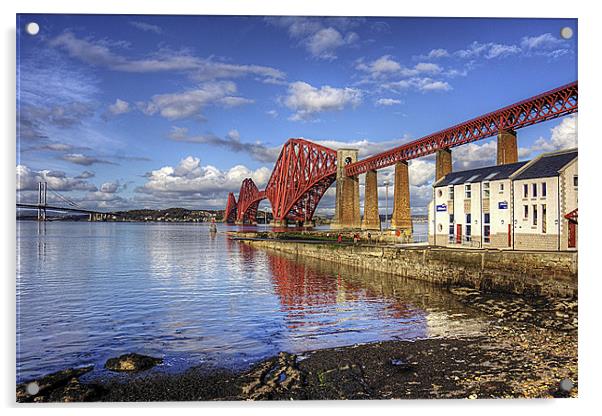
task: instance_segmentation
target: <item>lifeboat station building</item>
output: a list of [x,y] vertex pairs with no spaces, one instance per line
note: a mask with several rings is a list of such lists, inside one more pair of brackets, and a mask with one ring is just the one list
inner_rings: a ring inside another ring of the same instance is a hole
[[577,250],[577,197],[578,182],[577,149],[543,154],[532,160],[446,174],[433,184],[433,199],[429,206],[429,244],[439,246],[506,249],[515,250],[539,250],[554,251]]

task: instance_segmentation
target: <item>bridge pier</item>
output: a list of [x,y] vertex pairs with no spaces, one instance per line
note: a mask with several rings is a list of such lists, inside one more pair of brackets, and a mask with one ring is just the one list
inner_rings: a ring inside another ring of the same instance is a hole
[[358,149],[338,149],[337,154],[336,196],[335,209],[335,214],[331,229],[359,229],[361,226],[361,221],[359,195],[359,180],[358,176],[346,176],[344,168],[346,165],[356,162],[358,157]]
[[377,174],[377,170],[371,170],[366,173],[365,180],[364,214],[361,226],[362,229],[369,230],[381,230],[381,224],[378,206],[378,197]]
[[497,165],[508,164],[518,162],[518,154],[517,135],[514,130],[502,130],[498,133],[497,140]]
[[451,149],[439,149],[436,153],[436,174],[435,181],[437,181],[448,174],[452,172],[452,154]]
[[411,217],[410,200],[410,189],[408,165],[407,161],[403,161],[395,164],[394,198],[394,204],[391,222],[391,228],[393,229],[400,230],[406,234],[411,235],[413,230]]

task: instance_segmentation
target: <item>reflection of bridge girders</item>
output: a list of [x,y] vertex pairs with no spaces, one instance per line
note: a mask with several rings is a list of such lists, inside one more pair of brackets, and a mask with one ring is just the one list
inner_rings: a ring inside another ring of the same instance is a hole
[[578,111],[578,84],[574,82],[473,119],[398,147],[389,150],[349,165],[345,167],[346,176],[355,176],[371,170],[381,169],[393,165],[398,162],[405,161],[434,153],[440,149],[447,149],[478,140],[493,136],[504,130],[514,130],[573,113]]

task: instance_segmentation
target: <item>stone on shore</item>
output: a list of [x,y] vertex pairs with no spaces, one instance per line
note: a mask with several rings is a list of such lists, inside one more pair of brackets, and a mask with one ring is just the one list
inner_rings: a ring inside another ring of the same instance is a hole
[[77,378],[93,370],[93,366],[86,366],[88,367],[70,368],[59,371],[25,383],[19,384],[16,389],[16,402],[83,402],[96,400],[102,392],[102,388],[94,384],[82,385]]
[[123,372],[137,372],[147,370],[163,362],[162,358],[156,358],[135,353],[128,353],[115,358],[109,358],[105,364],[105,368],[112,371]]

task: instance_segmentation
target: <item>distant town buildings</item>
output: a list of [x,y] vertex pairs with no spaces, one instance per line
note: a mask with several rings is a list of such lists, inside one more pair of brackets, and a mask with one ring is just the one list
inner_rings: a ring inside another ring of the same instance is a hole
[[525,250],[577,250],[577,193],[578,185],[577,148],[564,151],[543,154],[530,161],[485,167],[478,169],[449,173],[433,184],[433,200],[429,205],[429,244],[441,246]]

